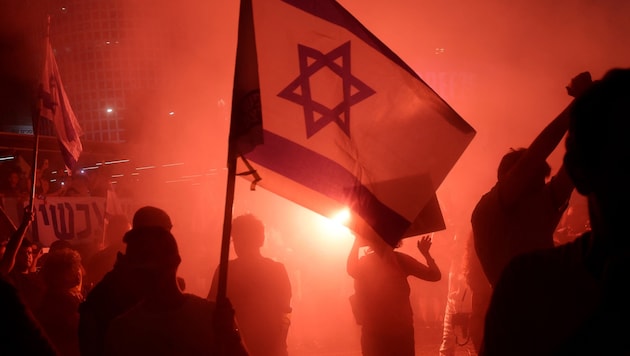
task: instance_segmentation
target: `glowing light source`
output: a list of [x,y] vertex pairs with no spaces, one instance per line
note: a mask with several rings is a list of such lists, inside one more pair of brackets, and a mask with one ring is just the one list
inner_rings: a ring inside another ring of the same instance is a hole
[[14,159],[14,156],[6,156],[4,157],[0,157],[0,161],[10,160]]
[[341,255],[346,254],[353,241],[353,233],[343,224],[347,224],[350,219],[350,212],[347,208],[333,214],[331,217],[327,217],[312,213],[313,229],[310,229],[317,238],[312,241],[311,247],[315,250],[319,250],[327,258],[334,259]]
[[324,235],[333,238],[338,238],[339,236],[348,235],[349,229],[344,225],[349,222],[350,218],[350,212],[348,208],[338,212],[329,218],[322,218],[321,223],[322,228]]
[[339,212],[332,217],[332,220],[336,222],[341,225],[345,225],[350,219],[350,212],[348,208],[345,209]]
[[113,111],[113,109],[111,108],[107,108],[106,111],[108,113],[112,113]]

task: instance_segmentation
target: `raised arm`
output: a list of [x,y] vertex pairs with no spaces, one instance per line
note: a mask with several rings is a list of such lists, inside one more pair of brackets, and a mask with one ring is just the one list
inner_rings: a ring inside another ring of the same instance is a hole
[[[501,198],[503,203],[508,206],[519,200],[521,196],[538,170],[536,168],[545,163],[546,159],[555,149],[561,141],[567,131],[569,122],[569,111],[572,105],[573,101],[570,102],[558,116],[553,119],[538,135],[531,143],[523,155],[504,177],[501,178],[500,191]],[[589,72],[583,72],[574,77],[567,89],[568,94],[573,97],[579,96],[593,83]]]
[[29,206],[25,208],[22,221],[20,225],[12,234],[7,244],[5,252],[0,261],[0,274],[5,276],[13,269],[15,262],[15,258],[24,238],[26,231],[34,219],[34,213]]
[[425,265],[412,257],[404,254],[399,254],[399,261],[404,267],[408,274],[424,280],[433,282],[441,280],[441,272],[435,261],[430,254],[429,250],[432,244],[431,239],[429,235],[424,235],[417,243],[417,248],[424,257],[426,261],[427,265]]

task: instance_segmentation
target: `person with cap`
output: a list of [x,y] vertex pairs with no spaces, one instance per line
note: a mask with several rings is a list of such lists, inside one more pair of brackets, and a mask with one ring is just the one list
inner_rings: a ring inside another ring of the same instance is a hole
[[198,296],[182,292],[177,281],[177,270],[181,261],[176,240],[169,231],[158,227],[139,227],[131,230],[125,234],[124,240],[127,245],[125,253],[119,260],[136,282],[139,290],[144,297],[138,304],[113,320],[110,324],[106,336],[105,355],[235,355],[248,355],[240,341],[240,337],[234,323],[232,329],[232,335],[225,339],[218,336],[225,334],[215,328],[216,304]]
[[[115,318],[131,308],[143,299],[144,295],[137,285],[137,281],[131,277],[125,265],[119,262],[123,253],[118,252],[117,260],[112,269],[92,289],[81,304],[79,310],[79,342],[81,354],[85,356],[104,355],[104,337],[110,322]],[[169,232],[172,227],[172,223],[168,214],[162,209],[152,206],[144,206],[137,210],[132,219],[132,228],[148,227],[153,226]]]
[[163,210],[159,208],[152,206],[145,206],[138,209],[135,213],[132,219],[132,224],[133,228],[142,227],[148,227],[155,226],[160,227],[166,230],[171,231],[173,226],[169,215]]

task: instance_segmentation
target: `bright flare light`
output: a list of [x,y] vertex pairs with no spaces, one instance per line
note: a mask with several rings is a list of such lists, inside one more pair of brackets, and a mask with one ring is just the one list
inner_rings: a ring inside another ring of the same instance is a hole
[[348,208],[346,208],[338,213],[334,216],[333,216],[331,220],[341,225],[345,225],[350,219],[350,212]]
[[351,215],[349,210],[347,208],[339,212],[328,218],[320,215],[317,215],[316,223],[319,228],[316,230],[317,242],[316,246],[318,250],[324,251],[326,256],[331,259],[340,258],[344,258],[352,244],[353,240],[353,235],[349,228],[345,226],[350,219]]
[[348,208],[347,208],[333,215],[331,218],[322,218],[322,229],[325,235],[333,239],[337,239],[341,236],[345,236],[349,235],[349,229],[345,225],[350,219],[350,212]]

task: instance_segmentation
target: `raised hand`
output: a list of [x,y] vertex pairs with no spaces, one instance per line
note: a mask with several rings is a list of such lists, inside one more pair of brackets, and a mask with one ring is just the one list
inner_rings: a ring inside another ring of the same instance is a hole
[[425,235],[421,237],[421,238],[417,243],[417,247],[421,254],[425,256],[429,255],[429,250],[432,244],[432,241],[430,235]]
[[21,223],[21,227],[25,229],[35,220],[36,212],[31,208],[30,204],[29,206],[25,207],[23,213],[23,217]]

